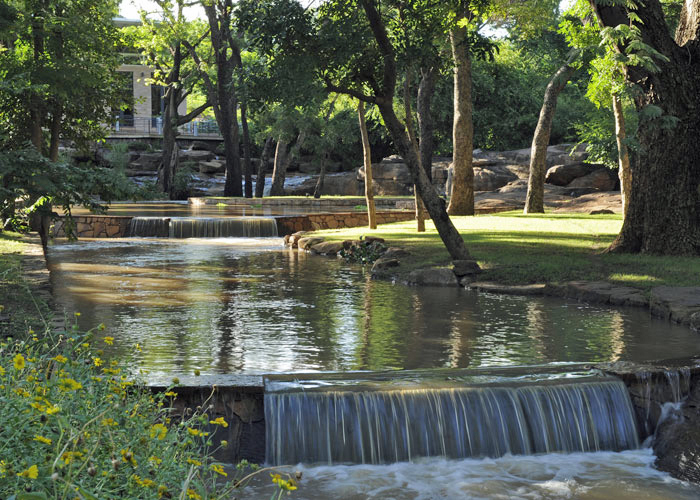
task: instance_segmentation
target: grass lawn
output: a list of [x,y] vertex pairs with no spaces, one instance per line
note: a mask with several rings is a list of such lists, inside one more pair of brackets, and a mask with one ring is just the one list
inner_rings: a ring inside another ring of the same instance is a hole
[[21,258],[25,244],[20,234],[3,231],[0,235],[0,305],[3,309],[0,313],[0,338],[12,335],[16,335],[20,332],[27,332],[30,328],[43,329],[41,317],[45,314],[47,307],[45,303],[31,294],[30,289],[22,275]]
[[[622,221],[620,215],[556,214],[524,215],[520,212],[508,212],[499,214],[468,217],[452,217],[453,222],[463,237],[470,252],[485,272],[478,279],[508,284],[520,284],[582,280],[604,280],[647,290],[659,285],[682,286],[700,285],[700,259],[689,257],[663,257],[644,255],[623,255],[602,253],[618,234]],[[320,231],[316,234],[330,240],[357,239],[361,236],[378,236],[386,239],[389,246],[399,246],[411,252],[411,257],[402,259],[402,265],[398,269],[399,273],[407,273],[419,267],[450,265],[450,258],[431,222],[426,220],[426,233],[415,233],[415,221],[381,225],[375,232],[366,228]]]

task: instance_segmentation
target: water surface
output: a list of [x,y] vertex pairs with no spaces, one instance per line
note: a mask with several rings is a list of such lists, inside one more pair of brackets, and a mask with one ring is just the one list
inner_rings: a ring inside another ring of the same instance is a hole
[[63,243],[52,246],[49,253],[55,296],[68,313],[81,312],[80,323],[87,328],[104,321],[108,329],[102,334],[115,337],[114,346],[104,346],[108,354],[119,354],[134,368],[163,374],[190,373],[197,368],[204,374],[254,373],[474,367],[557,362],[636,361],[682,357],[700,354],[698,336],[687,328],[649,317],[648,311],[591,306],[573,301],[479,293],[455,288],[411,287],[369,280],[367,270],[337,260],[284,249],[280,238],[189,239],[185,240],[136,238]]

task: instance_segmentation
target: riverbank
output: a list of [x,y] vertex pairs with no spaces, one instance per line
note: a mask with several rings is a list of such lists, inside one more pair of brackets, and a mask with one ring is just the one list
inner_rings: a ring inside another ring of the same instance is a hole
[[49,275],[44,258],[40,240],[37,235],[32,236],[9,232],[1,232],[0,237],[0,304],[0,338],[15,336],[21,332],[27,332],[31,329],[43,330],[50,317],[50,306],[51,296],[49,282]]

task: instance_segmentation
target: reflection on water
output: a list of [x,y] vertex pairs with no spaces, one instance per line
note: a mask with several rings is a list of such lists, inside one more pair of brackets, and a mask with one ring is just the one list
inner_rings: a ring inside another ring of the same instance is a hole
[[[131,360],[132,366],[162,373],[190,372],[197,367],[203,373],[274,372],[403,368],[467,367],[573,361],[642,360],[682,357],[700,353],[696,334],[683,327],[650,318],[647,312],[631,309],[613,309],[551,299],[477,293],[459,289],[407,287],[369,280],[362,270],[335,260],[283,249],[280,238],[248,239],[181,240],[133,239],[83,241],[52,246],[49,254],[56,297],[69,313],[81,311],[80,321],[86,328],[103,321],[116,343],[109,349]],[[143,351],[133,352],[136,342]]]
[[[292,497],[299,500],[364,500],[369,498],[403,500],[469,499],[500,500],[526,499],[549,500],[571,499],[584,500],[689,500],[698,498],[699,487],[676,480],[653,468],[654,457],[650,448],[617,453],[609,452],[510,456],[494,459],[449,460],[436,458],[424,459],[415,462],[384,465],[324,466],[300,466],[293,468],[303,473],[298,489]],[[269,481],[269,477],[261,474],[259,479],[240,491],[241,499],[270,498],[277,487]]]

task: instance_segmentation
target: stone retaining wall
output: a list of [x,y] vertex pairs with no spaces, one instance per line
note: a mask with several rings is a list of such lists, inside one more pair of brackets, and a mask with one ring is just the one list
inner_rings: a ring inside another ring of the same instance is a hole
[[[126,216],[111,216],[89,215],[87,216],[74,216],[73,220],[75,224],[75,235],[79,238],[113,238],[126,237],[132,217]],[[66,223],[65,219],[61,217],[54,222],[52,232],[53,237],[66,237],[66,232],[65,227]]]
[[[282,216],[276,217],[279,237],[299,231],[306,231],[360,227],[368,224],[367,212],[344,212],[342,213],[323,213],[293,216]],[[73,216],[76,227],[75,233],[78,238],[119,238],[128,236],[129,227],[132,216],[111,216],[89,215],[87,216]],[[415,217],[412,212],[398,211],[378,211],[377,216],[377,223],[381,224],[411,220]],[[59,218],[54,223],[52,233],[53,237],[66,237],[64,218]]]
[[[286,216],[276,217],[277,221],[278,233],[280,237],[300,231],[311,231],[329,229],[337,229],[359,227],[368,225],[368,216],[366,212],[344,212],[342,213],[312,214],[300,216]],[[398,211],[387,211],[385,212],[377,212],[377,223],[380,224],[413,220],[415,216],[412,212]]]
[[[225,463],[236,464],[242,460],[260,464],[265,463],[265,441],[264,396],[262,387],[238,386],[182,386],[172,389],[177,395],[173,402],[174,416],[182,415],[190,410],[201,408],[211,421],[221,416],[228,423],[228,427],[210,424],[205,426],[213,445],[213,449],[218,449],[214,455],[217,460]],[[166,387],[153,386],[149,388],[155,392],[165,392]],[[220,448],[222,439],[229,443],[225,448]]]

